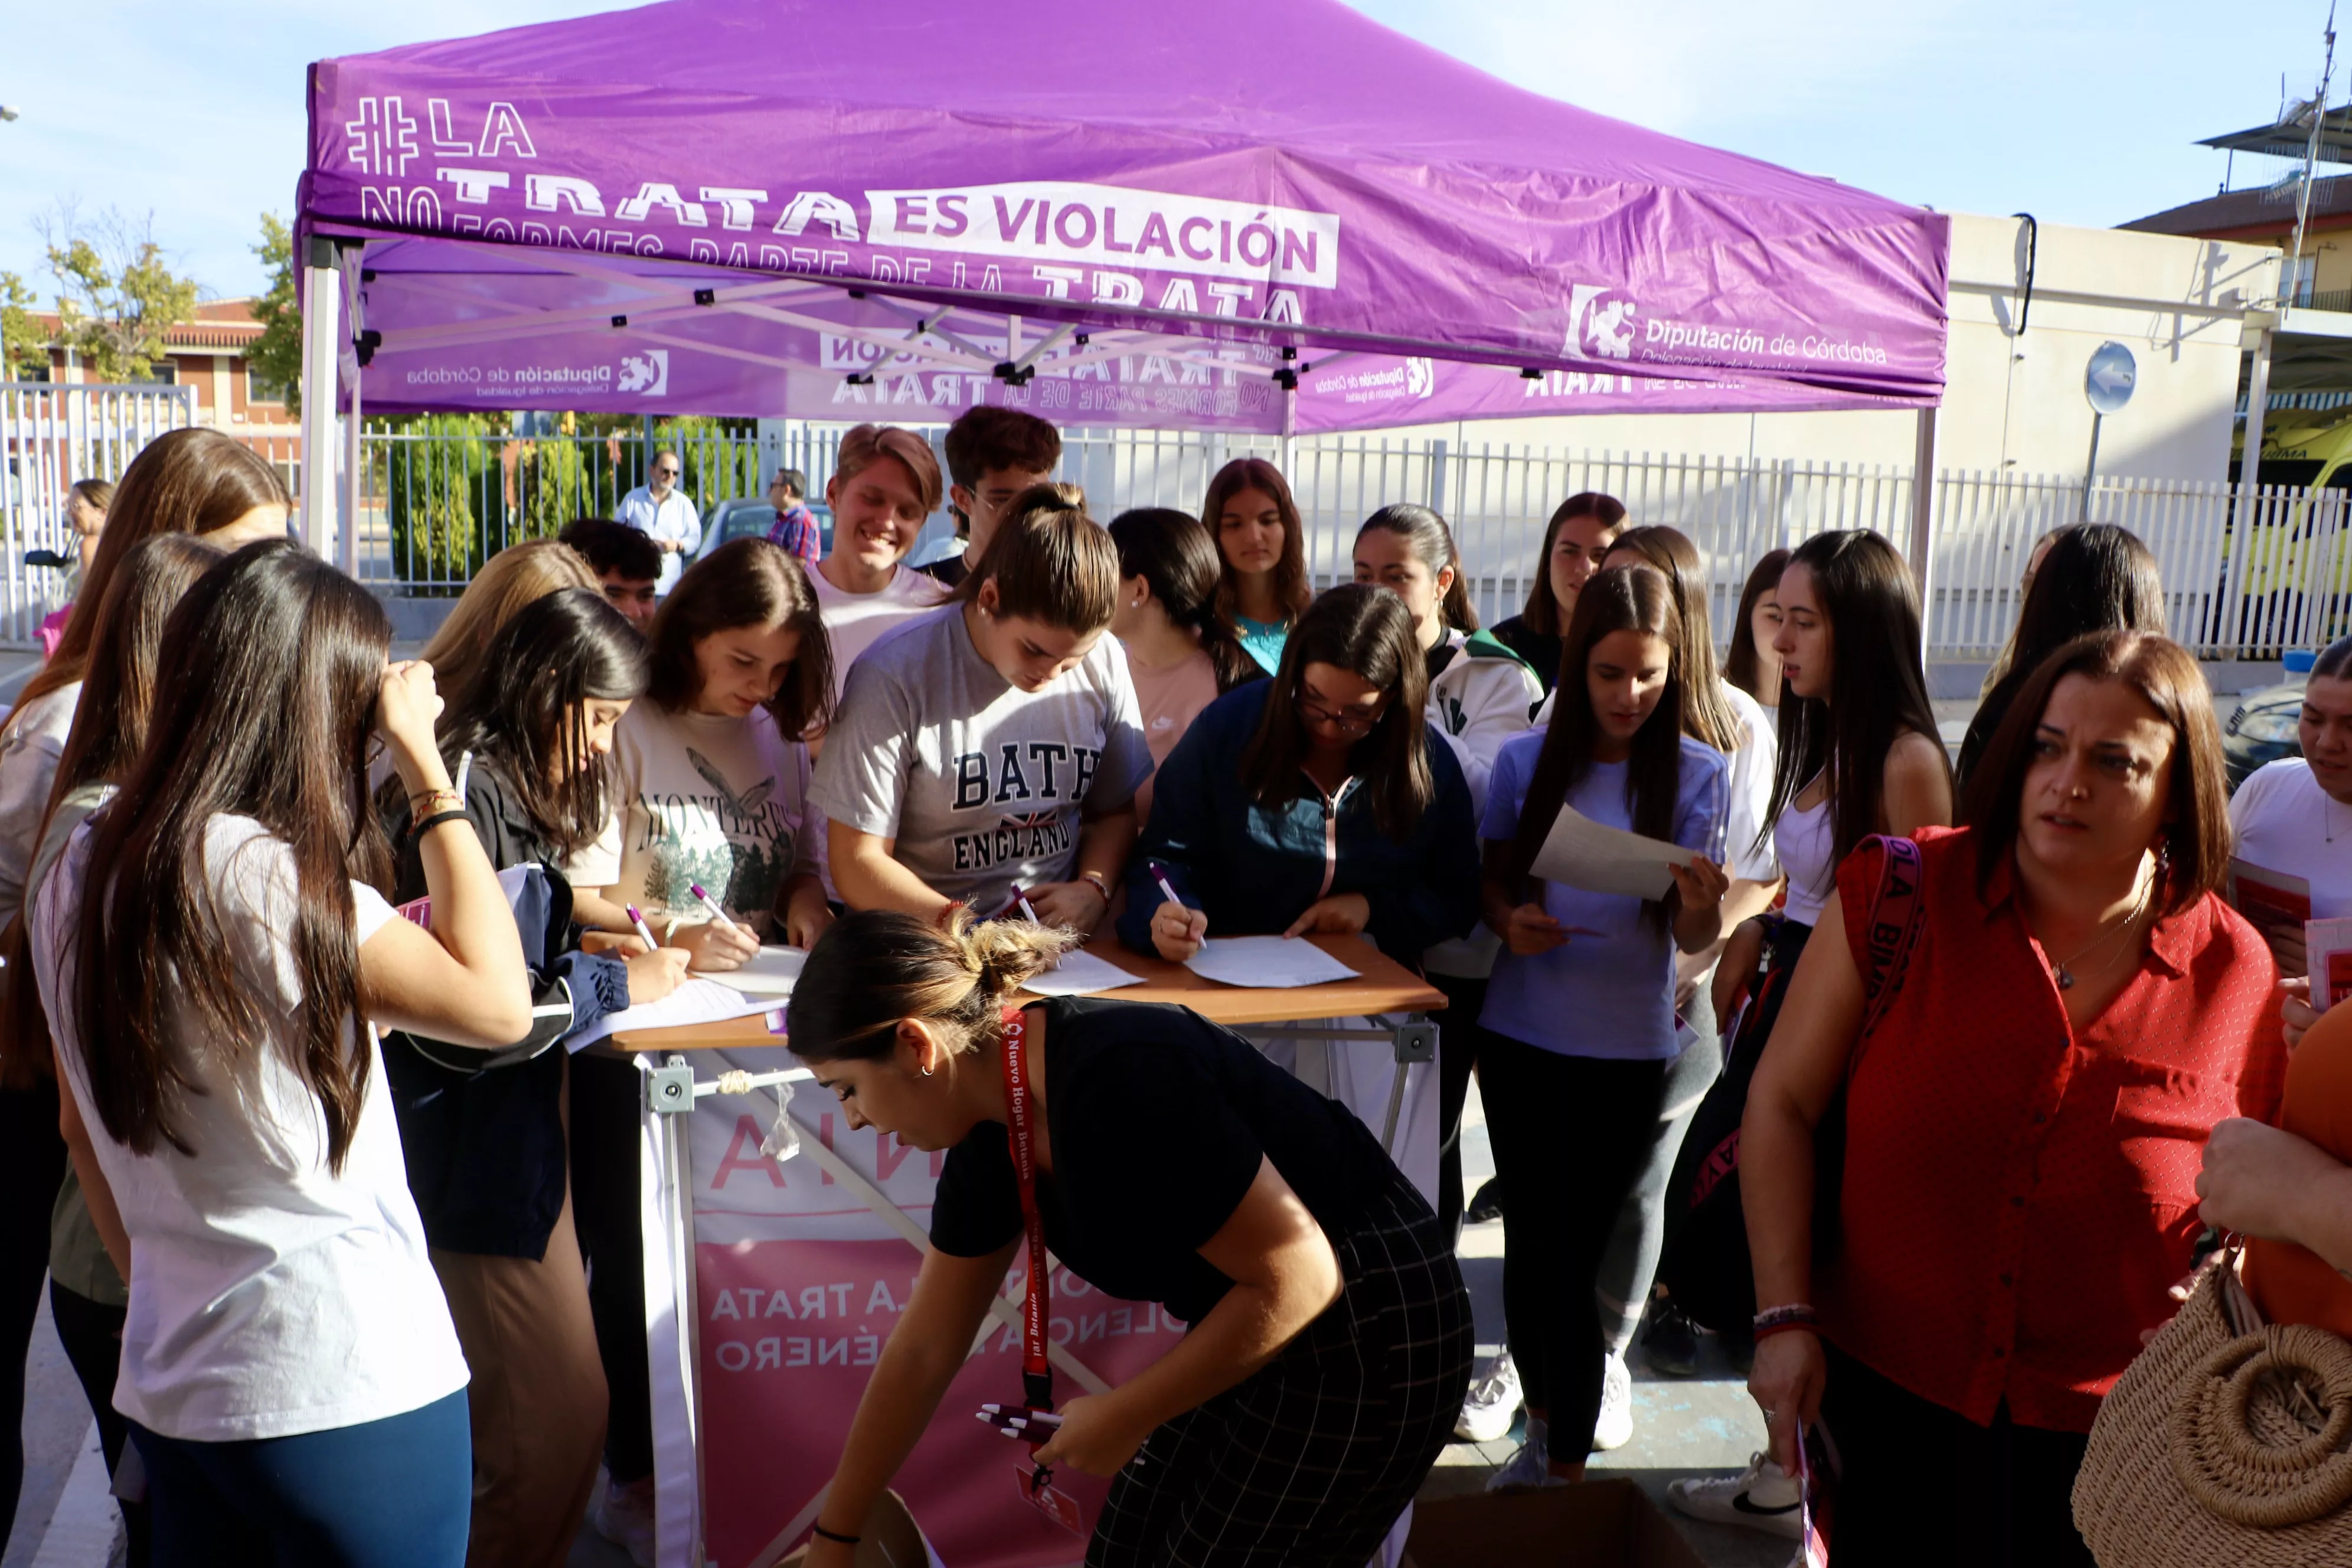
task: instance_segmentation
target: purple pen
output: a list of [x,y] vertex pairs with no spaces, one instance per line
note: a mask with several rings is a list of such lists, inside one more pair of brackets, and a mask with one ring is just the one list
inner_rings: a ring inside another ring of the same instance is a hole
[[690,894],[699,901],[713,920],[723,928],[732,931],[740,928],[699,884],[689,884]]

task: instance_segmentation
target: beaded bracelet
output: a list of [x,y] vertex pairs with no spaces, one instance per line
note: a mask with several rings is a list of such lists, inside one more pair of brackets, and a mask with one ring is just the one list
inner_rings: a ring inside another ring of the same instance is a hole
[[419,818],[439,812],[453,810],[463,811],[465,805],[464,798],[453,789],[433,789],[416,792],[409,797],[411,815]]
[[1097,871],[1083,869],[1078,872],[1079,879],[1091,883],[1108,903],[1111,897],[1110,889],[1103,874]]
[[1811,1326],[1818,1321],[1815,1310],[1810,1303],[1790,1303],[1761,1310],[1753,1317],[1753,1326],[1759,1335],[1768,1329],[1788,1326]]

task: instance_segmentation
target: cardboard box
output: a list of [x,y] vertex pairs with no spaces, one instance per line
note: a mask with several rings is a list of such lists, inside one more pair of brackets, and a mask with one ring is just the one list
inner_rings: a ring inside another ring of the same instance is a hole
[[1523,1492],[1475,1495],[1417,1503],[1408,1542],[1407,1562],[1420,1568],[1702,1568],[1702,1562],[1674,1526],[1631,1479],[1615,1478]]
[[[876,1502],[861,1531],[862,1540],[855,1553],[856,1568],[926,1568],[939,1562],[902,1499],[893,1490],[887,1490]],[[782,1558],[776,1568],[797,1568],[806,1560],[806,1545]]]

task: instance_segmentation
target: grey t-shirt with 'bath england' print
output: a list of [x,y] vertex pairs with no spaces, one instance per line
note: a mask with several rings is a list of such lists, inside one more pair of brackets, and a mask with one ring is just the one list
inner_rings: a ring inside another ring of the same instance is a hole
[[1035,693],[1023,692],[979,656],[957,604],[893,629],[852,667],[817,768],[811,800],[813,812],[896,842],[896,858],[942,896],[967,900],[984,916],[1003,910],[1015,886],[1069,880],[1075,876],[1081,812],[1112,811],[1129,800],[1152,767],[1126,660],[1117,642],[1105,635],[1080,663]]

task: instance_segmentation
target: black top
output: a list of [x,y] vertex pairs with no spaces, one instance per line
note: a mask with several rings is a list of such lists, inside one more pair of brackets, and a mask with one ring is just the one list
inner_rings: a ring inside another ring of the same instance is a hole
[[1564,637],[1536,631],[1522,616],[1515,616],[1487,629],[1490,635],[1521,657],[1533,670],[1547,696],[1554,688],[1564,654]]
[[[383,1057],[402,1139],[407,1174],[430,1245],[445,1251],[541,1259],[564,1202],[569,1160],[562,1110],[567,1051],[558,1045],[524,1062],[470,1073],[454,1071],[425,1056],[404,1035],[394,1033],[383,1041]],[[467,813],[495,869],[539,862],[560,891],[544,952],[526,952],[537,997],[543,975],[561,969],[575,994],[575,1015],[598,1016],[627,1005],[626,967],[617,960],[577,952],[579,931],[569,920],[570,889],[551,868],[555,858],[495,765],[477,759],[466,791]],[[421,853],[408,829],[408,809],[395,789],[386,793],[381,816],[396,847],[395,902],[425,896]]]
[[1964,794],[1968,781],[2031,672],[2012,670],[1982,699],[1964,735],[1954,770],[1953,789],[1956,801]]
[[915,569],[919,573],[931,577],[950,589],[959,588],[969,575],[969,570],[961,552]]
[[[1038,1198],[1048,1244],[1066,1266],[1089,1284],[1125,1300],[1158,1302],[1181,1322],[1197,1322],[1232,1286],[1197,1250],[1226,1224],[1254,1181],[1263,1156],[1270,1161],[1328,1233],[1343,1233],[1395,1176],[1376,1139],[1349,1110],[1304,1086],[1238,1036],[1181,1007],[1078,998],[1047,1000],[1031,1010],[1045,1013],[1045,1100],[1054,1172],[1040,1177]],[[1022,1234],[1019,1193],[1003,1122],[978,1125],[946,1158],[936,1196],[929,1240],[942,1254],[975,1258],[992,1255]]]

